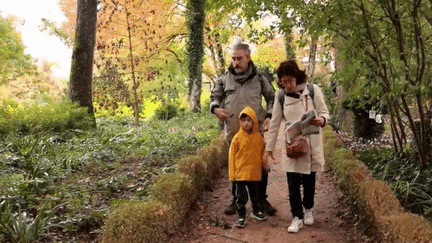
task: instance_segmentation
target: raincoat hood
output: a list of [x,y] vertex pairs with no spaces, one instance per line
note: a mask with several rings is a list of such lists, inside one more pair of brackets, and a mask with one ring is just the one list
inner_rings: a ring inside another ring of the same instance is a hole
[[258,133],[258,120],[254,111],[251,107],[247,106],[240,112],[239,117],[240,128],[239,132],[243,132],[247,133],[247,132],[244,128],[240,120],[240,117],[243,115],[241,114],[245,114],[251,118],[253,122],[252,133],[250,134],[257,133]]
[[[230,146],[229,155],[229,179],[232,181],[261,181],[262,169],[267,163],[264,157],[265,142],[258,129],[258,120],[254,111],[251,107],[247,106],[241,111],[239,116],[240,128],[236,135],[234,137]],[[252,132],[249,134],[243,127],[240,121],[240,117],[243,113],[247,115],[253,120]]]

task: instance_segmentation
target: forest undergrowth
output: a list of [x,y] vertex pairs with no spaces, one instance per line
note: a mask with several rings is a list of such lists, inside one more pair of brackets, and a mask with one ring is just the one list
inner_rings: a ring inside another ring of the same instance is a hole
[[155,117],[143,121],[139,127],[134,126],[132,118],[120,118],[100,117],[96,119],[97,128],[91,128],[91,121],[87,118],[85,109],[74,106],[68,102],[53,104],[22,106],[11,104],[4,105],[0,108],[5,115],[0,120],[0,242],[31,242],[76,241],[83,238],[88,240],[96,238],[110,209],[130,200],[146,200],[148,187],[158,175],[175,171],[175,162],[182,156],[195,153],[197,149],[210,143],[220,132],[217,121],[207,110],[200,113],[178,112],[176,117]]

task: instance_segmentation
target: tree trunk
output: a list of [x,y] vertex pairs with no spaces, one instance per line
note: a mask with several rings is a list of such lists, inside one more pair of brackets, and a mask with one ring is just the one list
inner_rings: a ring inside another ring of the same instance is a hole
[[286,7],[281,10],[281,17],[280,15],[281,21],[281,30],[283,33],[283,37],[285,49],[286,58],[287,60],[295,58],[295,54],[293,46],[291,44],[293,38],[292,35],[292,23],[291,25],[290,20],[287,16]]
[[80,106],[87,107],[90,114],[94,117],[92,97],[92,73],[96,29],[97,13],[97,0],[77,0],[77,20],[74,44],[73,47],[71,71],[69,89],[69,95],[72,102],[77,102]]
[[[335,113],[336,115],[337,125],[336,123],[337,128],[347,132],[351,131],[351,130],[353,126],[353,118],[352,120],[353,115],[351,111],[343,109],[342,106],[343,97],[345,96],[346,90],[343,86],[339,85],[336,88],[336,102],[338,103],[337,110]],[[339,52],[336,44],[336,48],[334,50],[334,68],[336,73],[341,71],[343,68],[344,63],[339,59]],[[337,39],[336,41],[341,41],[341,39]]]
[[129,48],[129,52],[131,68],[133,87],[132,87],[134,98],[133,106],[134,114],[134,124],[135,126],[139,126],[139,100],[137,92],[139,85],[139,84],[136,79],[134,61],[133,49],[131,31],[131,26],[129,18],[129,13],[125,4],[125,10],[127,25],[128,38]]
[[188,43],[187,41],[188,69],[189,91],[189,106],[191,112],[198,112],[201,110],[200,103],[200,99],[202,83],[202,78],[201,74],[202,68],[202,60],[204,52],[203,49],[203,31],[205,18],[205,14],[204,10],[205,6],[205,0],[188,0],[186,5],[187,13]]
[[225,66],[226,66],[224,54],[222,46],[219,40],[219,34],[216,34],[215,37],[216,47],[216,51],[217,57],[219,61],[219,66],[218,75],[223,75],[221,74],[225,73]]
[[311,37],[311,41],[309,59],[308,72],[307,74],[310,79],[312,79],[315,71],[316,58],[317,52],[317,38],[313,37]]

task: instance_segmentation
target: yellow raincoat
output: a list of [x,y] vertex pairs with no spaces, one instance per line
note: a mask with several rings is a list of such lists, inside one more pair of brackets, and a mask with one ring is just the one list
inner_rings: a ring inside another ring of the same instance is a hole
[[253,121],[253,127],[250,135],[243,127],[239,119],[240,129],[234,137],[230,146],[229,155],[229,177],[230,181],[260,181],[261,179],[262,168],[267,164],[264,158],[265,142],[258,129],[258,120],[254,111],[251,107],[245,107],[240,113],[239,118],[243,114],[248,115]]

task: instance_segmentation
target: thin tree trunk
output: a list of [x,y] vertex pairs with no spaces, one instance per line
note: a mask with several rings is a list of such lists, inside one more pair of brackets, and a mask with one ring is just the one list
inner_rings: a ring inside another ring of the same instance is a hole
[[69,90],[69,96],[72,102],[77,102],[80,106],[87,107],[90,114],[94,117],[92,94],[92,75],[95,40],[97,16],[97,0],[77,0],[77,20],[75,36],[73,48]]
[[425,151],[423,151],[423,147],[421,146],[420,145],[421,140],[420,139],[420,135],[418,132],[414,123],[414,120],[412,116],[407,102],[405,98],[406,97],[401,96],[403,106],[407,115],[408,120],[412,131],[413,131],[413,135],[415,143],[419,146],[417,146],[418,148],[420,157],[420,161],[422,165],[423,168],[427,168],[426,155]]
[[312,79],[315,71],[316,60],[317,50],[317,38],[313,37],[311,37],[311,41],[309,58],[308,73],[308,77]]
[[216,51],[217,57],[219,61],[219,66],[218,75],[222,75],[225,71],[225,68],[226,64],[223,49],[221,44],[220,43],[219,38],[219,34],[217,34],[215,35]]
[[393,110],[398,108],[391,105],[389,105],[393,103],[389,100],[387,100],[388,105],[389,109],[391,124],[391,128],[393,141],[394,147],[396,152],[401,151],[402,151],[403,145],[402,137],[401,136],[397,128],[397,125],[395,117],[396,117],[396,112],[397,111]]
[[395,137],[397,136],[396,131],[397,131],[395,125],[394,118],[391,114],[390,122],[392,138],[393,145],[395,152],[399,152],[399,148],[398,146],[397,139],[400,139]]
[[292,34],[292,26],[290,22],[290,20],[287,15],[286,7],[282,7],[284,8],[280,10],[281,15],[280,18],[282,23],[281,24],[281,30],[283,33],[283,37],[285,49],[285,53],[286,57],[287,60],[295,58],[295,54],[293,46],[291,44],[293,39]]
[[129,13],[125,3],[125,10],[127,25],[128,36],[130,56],[131,69],[132,75],[133,87],[132,87],[134,98],[133,106],[134,112],[134,124],[135,126],[139,126],[139,100],[137,92],[139,85],[139,84],[136,79],[134,65],[134,60],[133,49],[131,31],[131,27],[129,19]]

